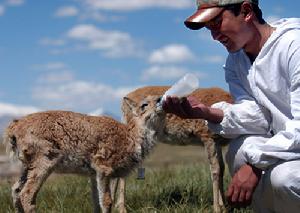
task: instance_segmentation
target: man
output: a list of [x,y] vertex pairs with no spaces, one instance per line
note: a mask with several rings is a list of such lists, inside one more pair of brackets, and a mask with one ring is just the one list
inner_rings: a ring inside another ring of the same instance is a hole
[[193,97],[179,99],[175,97],[168,97],[163,103],[163,107],[166,112],[175,114],[184,118],[206,119],[211,130],[216,133],[232,139],[228,149],[226,159],[232,178],[227,191],[227,198],[230,204],[237,206],[245,206],[251,203],[255,212],[270,212],[293,213],[300,212],[300,19],[282,19],[271,26],[264,21],[258,5],[258,0],[197,0],[198,8],[196,12],[184,22],[187,27],[194,30],[206,27],[211,33],[213,39],[218,41],[228,50],[229,54],[224,67],[226,80],[229,86],[230,92],[235,100],[234,104],[218,103],[210,107],[204,105]]

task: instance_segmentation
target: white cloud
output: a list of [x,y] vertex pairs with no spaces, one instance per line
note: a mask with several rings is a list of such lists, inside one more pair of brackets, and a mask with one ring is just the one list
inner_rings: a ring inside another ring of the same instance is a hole
[[144,55],[142,48],[141,42],[136,39],[132,38],[131,35],[125,32],[117,31],[111,31],[103,30],[99,28],[92,24],[79,24],[81,25],[76,25],[66,32],[64,33],[64,37],[58,39],[44,38],[39,41],[39,44],[55,48],[49,51],[52,54],[63,54],[76,51],[99,51],[106,57],[111,58],[134,57],[140,57]]
[[61,62],[48,62],[50,63],[42,64],[38,64],[31,66],[34,68],[32,69],[46,71],[59,70],[63,70],[68,69],[68,67],[65,63]]
[[104,10],[111,10],[122,11],[137,10],[149,8],[166,8],[183,9],[195,6],[194,0],[142,0],[83,0],[83,2],[89,6],[91,8],[99,9]]
[[42,39],[38,42],[42,45],[49,46],[61,46],[65,45],[66,41],[65,43],[65,40],[61,39],[54,39],[48,38],[44,38]]
[[40,111],[40,109],[32,106],[25,106],[15,105],[7,103],[0,103],[0,116],[6,115],[15,116],[21,116],[32,113]]
[[106,14],[102,13],[102,11],[91,9],[87,9],[80,14],[79,19],[82,20],[91,20],[99,22],[120,22],[126,20],[126,16],[118,15]]
[[67,32],[67,37],[76,41],[83,42],[86,46],[87,49],[94,50],[99,50],[103,51],[105,56],[110,57],[119,57],[138,56],[140,53],[136,44],[136,41],[127,33],[119,31],[107,31],[100,29],[93,25],[84,24],[82,25],[78,25],[74,27]]
[[74,79],[72,72],[66,70],[64,71],[63,69],[63,71],[47,73],[46,75],[41,76],[38,80],[39,83],[53,83],[66,82],[70,81]]
[[[41,84],[34,89],[33,97],[36,99],[41,101],[52,106],[65,107],[70,108],[77,107],[80,105],[84,108],[91,104],[95,104],[95,102],[110,99],[115,99],[114,89],[104,85],[92,83],[81,81],[68,81],[70,82],[65,82],[61,84],[51,84],[49,81],[49,84]],[[93,106],[98,106],[97,104]]]
[[106,22],[110,20],[110,18],[109,18],[103,14],[98,11],[92,10],[86,10],[88,11],[84,11],[80,16],[80,19],[83,20],[87,20],[89,19],[94,20],[100,22]]
[[78,9],[76,7],[72,6],[65,6],[58,8],[56,12],[55,11],[55,16],[58,17],[66,17],[77,16],[79,13]]
[[201,39],[201,40],[214,42],[214,40],[212,38],[211,34],[209,30],[202,30],[198,31],[199,38]]
[[160,49],[156,50],[151,54],[149,58],[149,62],[154,63],[177,63],[189,61],[193,60],[195,57],[191,51],[187,46],[179,44],[171,44],[169,45],[164,47]]
[[276,15],[273,15],[269,16],[265,18],[266,20],[266,22],[271,23],[272,23],[280,19],[281,17]]
[[276,13],[283,13],[285,11],[285,7],[282,5],[279,6],[278,4],[277,6],[273,7],[273,11]]
[[101,108],[114,113],[120,113],[120,107],[119,105],[122,98],[134,88],[130,88],[122,87],[118,88],[103,84],[99,83],[85,81],[73,79],[65,79],[65,82],[59,81],[53,81],[45,75],[44,82],[38,82],[35,86],[33,90],[33,98],[39,102],[42,107],[49,109],[66,109],[76,111],[84,112],[88,112],[92,111],[96,108]]
[[125,19],[125,16],[122,16],[104,12],[104,11],[99,10],[89,4],[88,5],[85,1],[87,0],[77,0],[75,1],[80,1],[84,3],[77,7],[70,5],[62,6],[57,9],[54,14],[55,17],[61,18],[72,17],[76,16],[80,21],[80,22],[88,20],[91,20],[99,22],[119,22]]
[[187,73],[191,73],[194,72],[183,67],[171,66],[154,66],[144,71],[141,77],[141,80],[145,81],[156,80],[171,80],[178,79]]
[[93,100],[89,98],[91,97],[101,97],[102,95],[102,99],[107,99],[116,98],[115,88],[106,85],[93,83],[82,81],[71,81],[66,83],[58,85],[49,85],[44,87],[40,87],[43,91],[44,92],[40,93],[42,95],[41,99],[56,100],[62,100],[60,101],[70,100],[74,99],[74,101],[78,101],[78,97],[83,100],[86,99],[87,103],[88,102]]
[[20,6],[24,4],[26,2],[23,0],[6,0],[6,2],[4,2],[1,4],[0,5],[0,16],[3,16],[7,8],[13,6]]
[[202,59],[204,62],[211,63],[224,63],[225,59],[223,56],[219,55],[213,55],[211,56],[207,56]]
[[6,3],[7,5],[12,6],[19,6],[24,4],[25,2],[25,0],[7,0]]
[[4,15],[5,11],[5,7],[1,5],[0,6],[0,16]]
[[94,116],[99,116],[104,114],[104,109],[103,108],[99,108],[89,113],[89,115]]

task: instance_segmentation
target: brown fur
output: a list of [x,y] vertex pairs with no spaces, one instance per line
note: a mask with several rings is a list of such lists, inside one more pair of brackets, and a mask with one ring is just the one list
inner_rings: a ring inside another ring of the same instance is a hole
[[[206,149],[211,169],[211,174],[213,182],[214,206],[214,211],[217,212],[225,211],[224,203],[223,182],[224,165],[222,155],[221,145],[225,144],[229,141],[221,137],[210,132],[204,120],[200,119],[182,119],[172,114],[167,114],[166,123],[163,131],[164,133],[160,141],[165,143],[174,144],[196,144],[203,145]],[[214,103],[224,101],[232,104],[233,101],[229,93],[219,88],[205,88],[203,89],[198,89],[191,94],[205,104],[210,106]],[[145,96],[152,95],[158,95],[162,96],[169,86],[147,86],[131,92],[125,96],[136,101],[142,100]],[[129,122],[132,117],[131,113],[122,104],[123,117],[124,121]],[[123,206],[125,202],[123,199],[119,201]],[[121,196],[124,200],[124,195]]]
[[123,177],[129,174],[130,171],[138,165],[155,144],[157,135],[159,135],[165,119],[165,114],[161,108],[157,107],[157,97],[151,96],[145,100],[148,105],[141,107],[141,105],[127,98],[124,102],[126,106],[133,114],[133,119],[126,125],[119,122],[109,117],[101,116],[89,116],[77,113],[64,111],[50,111],[32,114],[10,124],[5,133],[5,141],[8,147],[11,148],[22,162],[24,168],[20,180],[16,182],[12,189],[15,208],[19,212],[34,212],[36,196],[43,183],[52,171],[64,173],[78,173],[88,175],[92,178],[92,182],[93,186],[97,185],[99,197],[95,197],[98,193],[93,188],[94,202],[95,209],[99,210],[99,205],[95,204],[99,201],[103,212],[111,212],[112,199],[109,185],[113,177]]

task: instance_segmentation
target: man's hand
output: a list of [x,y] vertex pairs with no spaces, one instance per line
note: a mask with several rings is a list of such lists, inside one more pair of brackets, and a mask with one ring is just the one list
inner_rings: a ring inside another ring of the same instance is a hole
[[261,177],[261,175],[262,171],[250,165],[246,164],[245,164],[237,171],[233,177],[231,182],[228,188],[227,195],[227,199],[230,205],[237,207],[245,207],[251,204],[252,198],[253,193]]
[[183,98],[173,97],[167,96],[166,100],[164,101],[163,102],[162,106],[164,110],[168,113],[171,113],[176,115],[182,118],[191,119],[203,119],[216,123],[220,123],[222,120],[224,116],[223,111],[220,109],[210,108],[212,107],[207,106],[202,103],[196,98],[192,96],[188,96],[187,98]]
[[200,102],[194,97],[192,96],[180,98],[176,97],[172,97],[168,96],[162,105],[163,108],[167,113],[171,113],[176,115],[182,118],[195,119],[205,119],[209,111],[209,107],[206,106]]

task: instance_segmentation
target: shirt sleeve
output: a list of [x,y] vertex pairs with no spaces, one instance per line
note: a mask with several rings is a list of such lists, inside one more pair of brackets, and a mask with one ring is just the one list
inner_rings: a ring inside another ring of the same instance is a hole
[[252,96],[249,88],[241,83],[242,81],[237,74],[237,72],[231,68],[235,62],[228,58],[225,67],[225,77],[228,84],[230,92],[234,99],[234,104],[224,103],[226,102],[220,102],[212,105],[213,108],[218,108],[223,110],[224,117],[221,123],[217,124],[208,121],[208,126],[214,133],[219,134],[227,138],[234,138],[240,135],[251,134],[267,134],[269,131],[270,118],[270,114],[267,109],[258,104]]
[[268,134],[269,130],[269,123],[267,118],[269,114],[267,110],[257,105],[255,101],[247,100],[242,100],[231,104],[224,102],[220,102],[211,106],[215,108],[223,109],[224,117],[221,123],[217,124],[208,121],[208,126],[214,133],[219,134],[227,138],[235,138],[240,135],[253,134]]
[[281,160],[287,161],[291,160],[300,159],[300,59],[300,39],[296,39],[289,47],[288,56],[288,68],[291,81],[290,91],[291,97],[291,111],[293,119],[288,120],[285,124],[285,129],[279,132],[271,138],[264,144],[259,145],[249,144],[244,148],[245,155],[249,163],[255,165],[256,167],[264,169],[277,162]]

